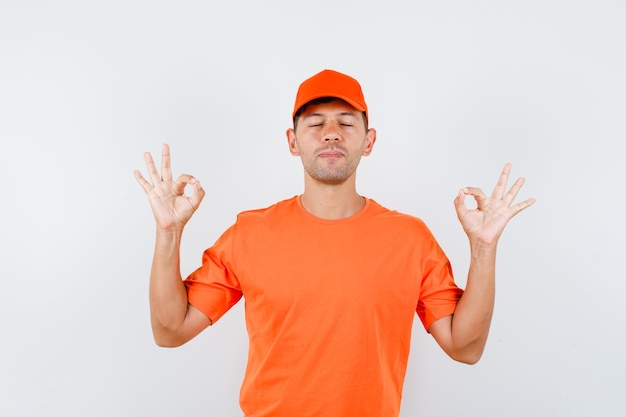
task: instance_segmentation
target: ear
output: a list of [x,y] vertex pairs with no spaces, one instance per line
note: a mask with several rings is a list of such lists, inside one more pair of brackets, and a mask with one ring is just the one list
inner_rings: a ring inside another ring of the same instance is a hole
[[287,139],[290,153],[294,156],[299,156],[299,152],[297,148],[295,132],[293,128],[289,128],[286,132]]
[[376,130],[371,128],[370,128],[366,134],[365,140],[365,144],[362,155],[365,156],[369,156],[371,153],[376,140]]

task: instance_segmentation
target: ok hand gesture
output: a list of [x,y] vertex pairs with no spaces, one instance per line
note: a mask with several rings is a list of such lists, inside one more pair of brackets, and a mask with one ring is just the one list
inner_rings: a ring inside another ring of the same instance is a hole
[[[138,170],[134,170],[135,177],[147,195],[157,224],[157,229],[163,231],[170,231],[181,230],[199,206],[205,194],[199,182],[192,176],[184,174],[179,176],[176,181],[172,181],[172,174],[170,162],[170,153],[169,146],[164,143],[162,151],[161,172],[160,176],[150,153],[146,152],[144,157],[151,182],[146,180]],[[193,186],[193,194],[189,197],[184,195],[184,190],[187,185]]]
[[[470,240],[488,244],[495,244],[510,219],[520,212],[534,203],[535,199],[531,198],[519,203],[511,205],[525,181],[523,178],[518,178],[507,192],[506,189],[512,164],[506,164],[502,172],[491,196],[486,196],[480,188],[469,187],[461,189],[454,201],[457,216]],[[467,195],[473,196],[477,204],[476,209],[470,210],[465,205],[465,199]]]

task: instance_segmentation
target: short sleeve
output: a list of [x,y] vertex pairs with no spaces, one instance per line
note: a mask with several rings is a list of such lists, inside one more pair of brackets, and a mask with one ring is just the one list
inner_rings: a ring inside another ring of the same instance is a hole
[[202,259],[202,265],[185,279],[189,303],[200,310],[215,323],[235,304],[241,299],[242,295],[241,287],[235,272],[233,255],[236,237],[236,225],[229,227],[213,246],[204,251]]
[[434,238],[430,235],[431,242],[425,246],[425,253],[422,254],[422,269],[423,275],[420,290],[419,298],[416,311],[422,323],[427,331],[432,323],[439,319],[454,313],[457,304],[464,291],[455,284],[451,265],[447,257]]

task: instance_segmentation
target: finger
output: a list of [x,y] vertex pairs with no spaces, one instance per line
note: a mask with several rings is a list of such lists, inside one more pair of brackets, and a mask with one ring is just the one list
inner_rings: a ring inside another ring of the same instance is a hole
[[174,192],[178,195],[184,195],[184,190],[187,185],[191,185],[193,188],[193,194],[187,198],[194,211],[197,209],[205,195],[205,193],[199,182],[195,177],[185,174],[181,174],[173,184]]
[[149,176],[152,183],[153,184],[157,184],[161,182],[161,178],[157,170],[153,159],[149,151],[144,153],[144,158]]
[[181,174],[172,185],[174,191],[176,195],[182,195],[186,186],[189,185],[194,185],[198,182],[193,176],[186,174]]
[[518,178],[507,193],[503,196],[503,201],[508,205],[512,204],[512,203],[519,192],[521,188],[525,182],[525,178]]
[[512,165],[510,163],[506,163],[500,175],[497,183],[493,191],[492,196],[497,199],[501,199],[504,196]]
[[461,190],[466,195],[471,195],[477,203],[477,207],[480,209],[484,206],[484,202],[488,199],[487,197],[482,190],[482,189],[475,187],[467,187]]
[[172,180],[171,162],[170,157],[170,150],[168,144],[163,144],[162,150],[161,173],[161,177],[164,181],[168,181]]
[[454,200],[454,204],[457,215],[460,219],[469,211],[466,206],[465,203],[465,193],[463,189],[461,189]]
[[138,170],[134,170],[134,175],[136,179],[145,192],[148,193],[153,187],[142,175]]
[[511,211],[512,213],[511,217],[515,216],[515,215],[534,204],[537,200],[534,198],[530,198],[526,200],[515,205],[511,207]]
[[194,191],[190,199],[191,204],[195,211],[197,209],[203,199],[205,195],[205,192],[201,185],[199,181],[196,181],[193,185]]

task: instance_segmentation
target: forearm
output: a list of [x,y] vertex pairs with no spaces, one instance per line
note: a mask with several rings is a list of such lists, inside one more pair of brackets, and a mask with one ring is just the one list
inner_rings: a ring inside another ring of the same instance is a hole
[[181,328],[187,314],[188,307],[187,292],[180,273],[180,245],[182,230],[169,232],[157,231],[154,256],[152,265],[149,290],[151,321],[155,340],[168,338],[171,333],[175,333],[177,329]]
[[[470,241],[471,257],[467,283],[464,294],[458,302],[453,315],[439,319],[430,326],[431,333],[447,353],[456,360],[474,364],[481,356],[486,344],[494,308],[495,294],[495,267],[497,242],[508,221],[519,212],[533,204],[535,200],[531,199],[512,205],[513,201],[524,182],[524,178],[519,178],[507,192],[506,188],[511,166],[506,164],[500,175],[498,182],[492,194],[488,197],[480,188],[467,187],[460,190],[454,202],[457,216]],[[472,210],[467,209],[464,198],[469,195],[473,197],[478,207]]]
[[493,313],[495,297],[495,269],[496,245],[471,242],[471,257],[467,282],[464,294],[459,301],[452,319],[451,326],[452,340],[454,348],[461,356],[470,358],[466,361],[473,362],[478,360],[482,354],[486,343]]

